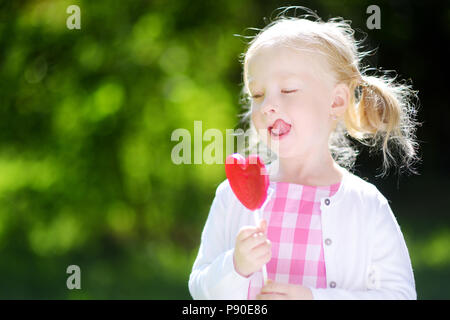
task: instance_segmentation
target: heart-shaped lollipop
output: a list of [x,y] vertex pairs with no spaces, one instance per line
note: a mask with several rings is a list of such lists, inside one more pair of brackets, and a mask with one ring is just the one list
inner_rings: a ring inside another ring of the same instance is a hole
[[225,169],[228,180],[232,189],[236,196],[244,206],[251,210],[259,209],[264,203],[267,197],[267,192],[269,185],[269,178],[264,164],[258,155],[250,155],[247,159],[239,154],[231,154],[226,158]]
[[[265,205],[268,196],[267,192],[269,187],[269,178],[263,161],[256,155],[250,155],[247,159],[239,154],[233,154],[226,157],[225,169],[228,180],[233,191],[236,196],[244,206],[253,211],[254,215],[255,225],[259,225],[260,208]],[[267,283],[268,278],[266,265],[263,265],[262,269],[263,279],[263,285]]]

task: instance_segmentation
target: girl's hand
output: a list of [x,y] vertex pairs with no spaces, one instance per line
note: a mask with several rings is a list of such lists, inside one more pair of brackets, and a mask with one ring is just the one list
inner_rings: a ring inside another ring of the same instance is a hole
[[269,279],[266,285],[262,288],[260,293],[256,297],[257,300],[312,300],[313,296],[311,290],[307,287],[299,285],[286,284],[276,283]]
[[234,264],[236,271],[244,277],[248,277],[253,273],[261,269],[263,265],[270,261],[272,253],[271,250],[271,243],[267,238],[265,233],[267,228],[267,222],[263,219],[260,223],[260,227],[243,227],[239,232],[236,238],[236,241],[234,253]]

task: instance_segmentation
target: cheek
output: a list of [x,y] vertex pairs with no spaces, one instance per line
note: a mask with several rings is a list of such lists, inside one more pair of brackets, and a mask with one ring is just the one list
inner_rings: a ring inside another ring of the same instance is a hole
[[326,120],[327,114],[328,100],[324,97],[320,95],[311,95],[302,98],[302,103],[298,103],[290,105],[290,114],[298,121],[306,126],[310,126],[314,123],[321,121]]
[[298,105],[291,109],[290,115],[295,123],[295,129],[298,134],[305,137],[316,136],[319,134],[319,130],[323,129],[326,122],[326,117],[321,109],[311,99],[311,103],[303,104],[300,106]]
[[262,115],[256,112],[254,114],[252,111],[251,117],[251,121],[256,131],[257,138],[265,142],[269,141],[268,140],[268,134],[266,126],[263,117],[262,119]]
[[251,115],[251,120],[253,124],[256,128],[261,128],[263,125],[263,123],[261,115],[257,112],[252,112]]
[[253,126],[256,126],[256,122],[255,120],[256,116],[254,112],[253,111],[250,115],[250,120],[252,125],[253,123]]

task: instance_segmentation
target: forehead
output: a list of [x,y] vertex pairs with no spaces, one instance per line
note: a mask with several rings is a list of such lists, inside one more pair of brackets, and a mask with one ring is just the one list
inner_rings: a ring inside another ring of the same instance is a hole
[[316,69],[320,68],[320,59],[307,51],[298,51],[294,49],[282,47],[268,47],[258,49],[248,60],[247,80],[249,84],[260,81],[263,81],[267,78],[274,79],[303,78],[314,76],[319,70]]
[[[300,78],[302,74],[299,72],[285,71],[275,70],[274,72],[270,73],[270,78],[279,80],[290,79],[296,79]],[[263,72],[257,72],[254,74],[249,73],[248,82],[250,84],[257,82],[264,79]]]

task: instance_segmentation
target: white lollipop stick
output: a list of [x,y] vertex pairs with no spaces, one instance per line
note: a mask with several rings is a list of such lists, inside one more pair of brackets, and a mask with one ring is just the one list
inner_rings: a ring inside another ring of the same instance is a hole
[[[265,201],[261,207],[260,209],[255,210],[254,214],[254,218],[256,226],[258,226],[260,221],[260,210],[264,211],[265,206],[266,206],[273,191],[273,189],[271,189],[270,188],[269,193]],[[266,265],[265,263],[262,268],[262,271],[264,284],[266,284],[268,278]]]

